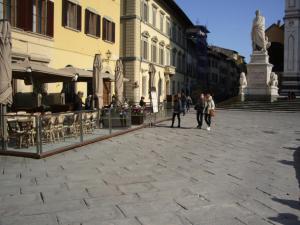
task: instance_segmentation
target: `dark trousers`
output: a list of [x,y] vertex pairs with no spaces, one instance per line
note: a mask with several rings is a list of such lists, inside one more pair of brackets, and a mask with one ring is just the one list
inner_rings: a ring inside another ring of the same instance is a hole
[[203,112],[199,111],[197,111],[197,118],[198,126],[201,127],[202,127],[203,121]]
[[205,121],[210,128],[211,125],[211,115],[209,114],[205,114]]
[[173,113],[172,122],[172,128],[174,125],[176,115],[178,119],[178,127],[180,127],[180,113]]

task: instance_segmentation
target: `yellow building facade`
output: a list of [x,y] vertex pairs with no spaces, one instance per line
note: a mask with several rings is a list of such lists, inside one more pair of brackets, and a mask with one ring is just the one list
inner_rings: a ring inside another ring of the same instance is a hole
[[[111,78],[114,74],[116,60],[119,59],[120,39],[120,0],[103,0],[100,2],[96,0],[39,0],[35,1],[27,0],[0,0],[0,17],[6,18],[10,20],[12,25],[13,62],[17,62],[26,60],[40,63],[47,67],[59,70],[68,66],[85,71],[90,74],[93,68],[93,62],[95,54],[101,54],[103,61],[103,73],[109,74]],[[33,91],[33,85],[25,85],[24,80],[18,79],[14,81],[14,93],[27,93]],[[90,78],[80,79],[80,75],[74,91],[83,91],[85,98],[88,93]],[[47,83],[47,93],[60,93],[63,88],[63,82]],[[108,95],[107,98],[111,98],[114,93],[113,82],[111,82]]]
[[149,96],[150,87],[149,84],[149,65],[154,64],[156,71],[154,78],[154,85],[157,91],[159,103],[166,100],[167,96],[176,94],[187,88],[187,80],[192,81],[188,78],[187,69],[187,62],[189,55],[187,48],[187,38],[185,33],[188,28],[193,27],[192,23],[174,1],[146,0],[129,0],[121,2],[121,57],[123,60],[125,71],[125,76],[132,82],[125,84],[125,91],[126,95],[131,101],[136,102],[143,96],[146,101],[150,101]]

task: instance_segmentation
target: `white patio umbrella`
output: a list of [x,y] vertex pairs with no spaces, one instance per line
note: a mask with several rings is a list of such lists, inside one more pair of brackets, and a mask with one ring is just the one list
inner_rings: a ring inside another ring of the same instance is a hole
[[1,132],[3,140],[3,144],[7,139],[7,133],[6,124],[3,115],[6,113],[7,109],[7,105],[13,104],[12,103],[12,89],[11,85],[12,79],[11,56],[11,50],[12,46],[11,39],[11,28],[10,23],[6,20],[0,20],[0,99],[1,113],[0,111],[1,119]]
[[101,72],[103,68],[101,56],[100,54],[96,54],[94,59],[93,68],[93,83],[94,101],[94,107],[98,109],[102,107],[103,105],[103,82],[101,78]]

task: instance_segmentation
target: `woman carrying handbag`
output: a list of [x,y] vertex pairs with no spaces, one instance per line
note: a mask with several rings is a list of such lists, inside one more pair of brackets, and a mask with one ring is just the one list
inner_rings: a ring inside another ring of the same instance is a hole
[[211,129],[211,118],[215,116],[215,104],[213,99],[211,95],[209,94],[206,95],[205,112],[205,121],[207,124],[207,130],[210,131]]

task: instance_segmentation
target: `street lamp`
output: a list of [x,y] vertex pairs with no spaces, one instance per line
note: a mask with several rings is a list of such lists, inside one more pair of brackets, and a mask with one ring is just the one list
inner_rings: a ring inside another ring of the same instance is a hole
[[111,51],[109,49],[106,53],[107,60],[109,61],[112,55]]

